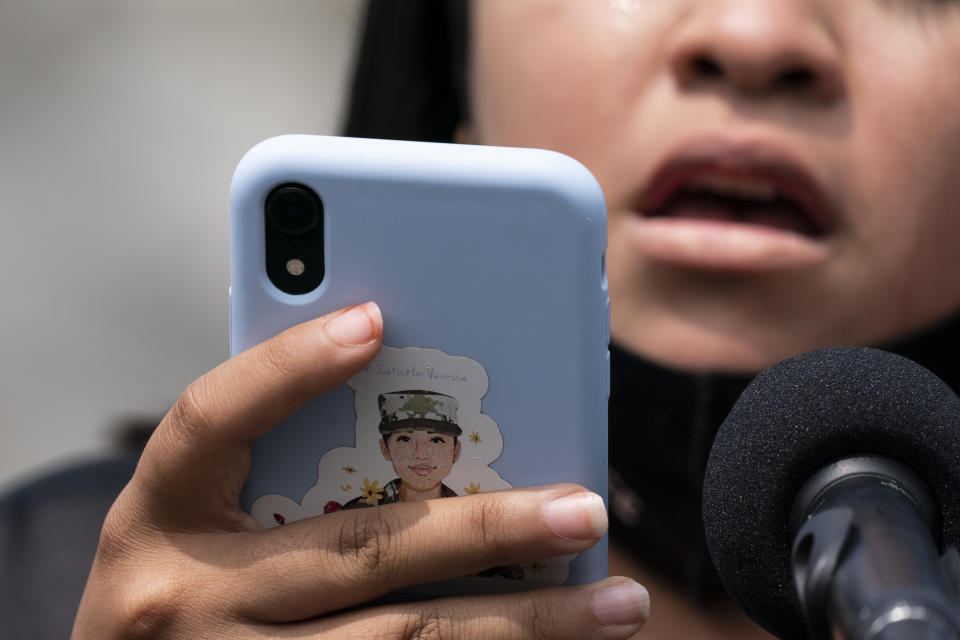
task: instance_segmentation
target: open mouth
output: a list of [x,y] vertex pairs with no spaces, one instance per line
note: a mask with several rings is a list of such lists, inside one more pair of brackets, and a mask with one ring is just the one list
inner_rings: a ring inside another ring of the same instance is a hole
[[647,259],[697,269],[748,272],[760,272],[811,267],[827,260],[838,219],[814,174],[790,154],[776,146],[761,144],[739,144],[716,138],[706,138],[687,145],[671,155],[651,176],[631,209],[637,214],[628,236],[633,247]]
[[645,215],[652,218],[670,218],[711,221],[751,225],[789,232],[813,238],[821,237],[825,231],[823,225],[808,207],[797,197],[781,186],[777,181],[764,177],[725,172],[705,171],[684,179],[673,186],[655,209],[645,211]]

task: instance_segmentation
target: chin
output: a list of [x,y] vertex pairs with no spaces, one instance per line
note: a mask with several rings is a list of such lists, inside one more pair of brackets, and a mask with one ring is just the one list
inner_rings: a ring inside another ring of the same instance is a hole
[[612,336],[619,345],[659,365],[683,371],[755,374],[784,359],[837,342],[851,343],[850,325],[843,322],[844,311],[837,302],[838,296],[824,288],[822,273],[769,274],[762,276],[709,272],[637,261],[632,269],[610,274]]
[[418,477],[412,481],[402,480],[410,488],[419,492],[424,492],[432,490],[440,486],[440,482],[422,478]]
[[747,327],[733,335],[700,330],[695,327],[686,327],[686,331],[681,330],[682,321],[670,322],[668,332],[672,337],[663,337],[662,333],[655,331],[644,331],[642,336],[636,336],[634,340],[616,340],[622,346],[660,366],[671,369],[695,372],[715,372],[744,375],[753,375],[785,359],[816,348],[821,345],[806,347],[784,344],[782,340],[772,339],[772,344],[763,344],[759,341],[745,339],[762,331],[752,331]]

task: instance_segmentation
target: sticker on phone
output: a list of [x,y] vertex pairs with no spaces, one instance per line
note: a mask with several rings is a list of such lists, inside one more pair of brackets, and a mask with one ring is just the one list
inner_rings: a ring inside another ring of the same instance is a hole
[[[451,497],[512,488],[490,465],[503,451],[503,438],[497,423],[482,411],[481,400],[488,388],[488,376],[483,366],[472,358],[449,355],[439,350],[409,347],[400,349],[384,346],[373,361],[346,383],[355,391],[356,426],[355,446],[320,452],[317,483],[307,491],[300,503],[281,495],[263,495],[252,505],[251,514],[262,527],[278,526],[306,518],[336,511],[369,508],[392,503]],[[570,556],[491,568],[473,576],[443,583],[446,591],[474,592],[492,577],[523,582],[525,586],[561,585],[568,575]]]

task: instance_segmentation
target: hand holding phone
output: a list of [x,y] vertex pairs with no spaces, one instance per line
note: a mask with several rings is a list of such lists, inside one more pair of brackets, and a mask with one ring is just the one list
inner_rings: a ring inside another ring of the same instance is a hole
[[382,508],[344,511],[262,531],[236,504],[250,460],[252,442],[312,399],[340,385],[370,362],[380,347],[384,329],[378,307],[366,304],[336,311],[293,328],[245,351],[192,383],[159,426],[147,446],[134,476],[109,513],[74,628],[73,640],[109,640],[133,637],[164,638],[343,638],[347,637],[542,638],[630,637],[645,618],[645,593],[634,582],[618,577],[578,587],[499,596],[457,598],[341,611],[407,584],[459,575],[493,564],[507,564],[534,553],[550,555],[581,551],[594,543],[606,524],[595,495],[570,485],[506,491],[436,501],[399,503]]

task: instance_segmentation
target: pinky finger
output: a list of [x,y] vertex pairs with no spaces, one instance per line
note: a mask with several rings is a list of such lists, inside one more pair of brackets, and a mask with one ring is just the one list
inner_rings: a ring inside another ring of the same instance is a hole
[[356,610],[284,628],[272,627],[265,637],[357,640],[374,638],[386,640],[473,640],[479,638],[486,640],[582,640],[587,638],[601,640],[625,640],[639,631],[649,614],[649,595],[644,587],[627,578],[609,578],[594,584],[541,590],[505,595],[447,598],[411,604],[392,605]]

